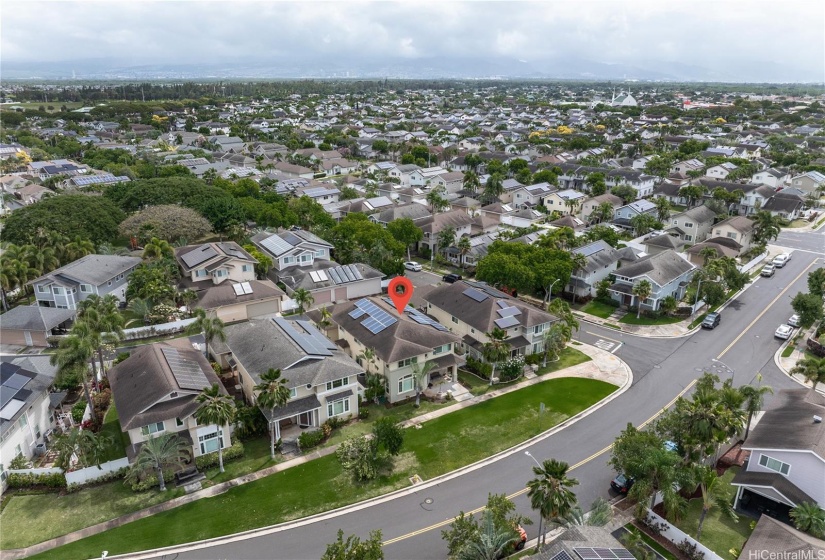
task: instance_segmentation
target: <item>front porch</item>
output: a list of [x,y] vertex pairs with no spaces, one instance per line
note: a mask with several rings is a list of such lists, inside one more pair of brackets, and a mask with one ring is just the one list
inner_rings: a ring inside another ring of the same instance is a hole
[[316,395],[311,395],[306,397],[290,401],[286,405],[274,409],[274,415],[272,409],[259,407],[270,426],[274,426],[276,441],[280,439],[285,443],[295,443],[303,431],[311,431],[319,428],[321,424],[320,419],[321,404]]

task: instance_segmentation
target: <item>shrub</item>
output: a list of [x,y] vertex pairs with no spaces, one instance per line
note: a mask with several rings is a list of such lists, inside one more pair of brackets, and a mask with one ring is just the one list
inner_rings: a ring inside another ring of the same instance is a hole
[[81,484],[82,483],[73,483],[67,485],[67,492],[74,492],[91,485],[103,483],[122,478],[128,473],[129,469],[128,467],[124,467],[116,471],[108,472],[98,477]]
[[301,433],[298,439],[299,448],[303,450],[310,449],[319,445],[325,441],[327,437],[323,430],[315,430]]
[[376,447],[382,447],[391,455],[398,455],[403,445],[404,436],[404,432],[402,428],[396,425],[393,419],[385,417],[377,420],[373,426],[373,437]]
[[528,365],[539,365],[542,361],[542,355],[538,353],[527,355],[523,362]]
[[35,487],[62,488],[66,488],[66,481],[63,473],[49,473],[45,474],[25,473],[8,473],[7,483],[10,488],[31,488]]
[[240,439],[246,439],[257,436],[262,435],[267,432],[268,428],[266,419],[258,407],[243,405],[237,408],[235,418],[235,435]]
[[520,378],[523,373],[523,367],[525,362],[523,356],[516,356],[500,364],[497,369],[498,377],[501,382],[508,382]]
[[[224,463],[242,457],[244,454],[244,445],[237,439],[230,447],[223,450],[223,457]],[[218,465],[219,461],[218,452],[213,452],[195,458],[195,464],[199,470]]]
[[121,352],[123,353],[118,353],[115,360],[114,359],[113,365],[117,365],[125,360],[130,356],[130,352]]
[[466,368],[473,373],[485,379],[489,379],[492,372],[492,365],[490,364],[476,359],[469,355],[466,360]]
[[690,542],[686,539],[676,545],[678,550],[684,554],[689,560],[704,560],[705,554],[704,552],[700,551],[695,543]]
[[82,421],[86,408],[87,404],[85,400],[80,400],[72,406],[71,412],[72,418],[75,423],[79,423]]
[[12,460],[9,465],[9,469],[14,470],[26,469],[30,467],[30,464],[26,457],[21,454],[16,455]]
[[346,422],[339,417],[330,417],[323,423],[328,425],[333,430],[337,429],[341,426]]
[[[127,475],[125,483],[129,485],[134,492],[142,492],[147,491],[156,486],[159,486],[159,482],[157,476],[153,470],[152,474],[146,475],[143,479],[131,478]],[[170,468],[163,471],[164,476],[164,480],[168,485],[170,481],[174,481],[174,476],[175,470]]]
[[336,454],[343,468],[351,473],[356,480],[364,481],[373,479],[377,476],[380,462],[377,451],[375,442],[370,440],[365,436],[361,436],[345,440],[336,450]]
[[359,418],[363,420],[365,420],[369,418],[370,413],[369,409],[365,408],[359,408]]

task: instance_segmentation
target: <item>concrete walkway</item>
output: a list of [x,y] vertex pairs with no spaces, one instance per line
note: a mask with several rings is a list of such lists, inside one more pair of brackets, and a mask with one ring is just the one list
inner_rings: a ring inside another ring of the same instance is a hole
[[[335,452],[337,444],[313,451],[305,455],[229,481],[222,483],[104,522],[22,549],[2,550],[3,560],[15,560],[25,558],[126,524],[165,511],[205,498],[216,496],[234,488]],[[626,364],[610,352],[582,343],[569,346],[589,356],[592,360],[575,366],[529,379],[502,389],[497,389],[465,401],[456,403],[405,421],[401,425],[405,427],[415,426],[472,405],[546,380],[564,377],[578,377],[602,380],[617,386],[621,389],[577,416],[589,414],[614,398],[629,387],[632,380],[632,372]],[[481,465],[497,460],[506,455],[507,450],[477,463],[442,476],[450,476],[469,468],[477,468]],[[546,436],[562,427],[557,425],[538,437]],[[347,506],[344,510],[354,507],[364,507],[363,503]],[[567,419],[563,427],[568,426],[572,419]]]

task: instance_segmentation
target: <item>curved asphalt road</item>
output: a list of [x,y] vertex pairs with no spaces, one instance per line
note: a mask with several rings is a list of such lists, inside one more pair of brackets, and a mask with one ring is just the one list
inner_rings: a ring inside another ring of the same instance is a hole
[[[607,465],[608,447],[628,422],[638,425],[651,419],[670,403],[704,371],[715,371],[724,379],[732,373],[736,386],[752,382],[759,371],[763,374],[763,382],[776,389],[799,387],[796,383],[780,372],[772,359],[781,342],[773,337],[773,331],[791,315],[790,300],[798,291],[806,291],[806,273],[824,260],[812,250],[825,240],[820,231],[809,235],[807,250],[794,251],[792,260],[772,278],[760,278],[723,311],[721,325],[712,331],[701,331],[675,340],[638,337],[584,323],[578,336],[581,341],[602,346],[613,344],[612,351],[632,368],[635,380],[629,390],[571,427],[531,446],[529,450],[538,460],[553,457],[574,465],[571,474],[581,482],[576,491],[579,500],[585,507],[598,497],[612,498],[609,482],[614,474]],[[484,505],[488,493],[518,494],[514,499],[520,512],[538,521],[523,492],[526,481],[532,477],[532,460],[520,452],[429,488],[326,520],[292,523],[274,533],[165,556],[171,558],[317,559],[323,554],[326,544],[335,540],[337,529],[364,537],[373,529],[382,529],[387,559],[445,559],[446,548],[439,532],[461,511],[468,512]],[[537,524],[527,528],[530,539],[537,535]],[[324,482],[315,480],[306,480],[307,487]]]

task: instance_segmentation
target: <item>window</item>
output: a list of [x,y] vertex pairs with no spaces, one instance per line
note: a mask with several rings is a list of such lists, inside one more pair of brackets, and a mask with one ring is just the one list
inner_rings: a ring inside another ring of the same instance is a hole
[[343,378],[326,383],[326,390],[328,391],[333,389],[342,387],[348,385],[348,378]]
[[533,330],[535,334],[539,334],[543,332],[545,327],[545,324],[538,324],[540,325],[536,325]]
[[327,403],[327,411],[328,417],[336,416],[342,414],[349,412],[350,408],[350,398],[345,398],[343,399]]
[[22,449],[21,444],[18,444],[15,448],[15,455],[13,456],[17,457],[18,455],[22,455]]
[[244,264],[242,267],[242,271],[245,272],[249,272],[253,270],[253,265],[248,264]]
[[685,241],[692,241],[692,236],[690,235],[685,235]]
[[21,429],[26,427],[27,425],[28,427],[28,419],[26,414],[24,413],[19,419],[19,425]]
[[90,293],[92,292],[92,288],[90,285],[86,284],[80,284],[80,292],[83,293]]
[[195,277],[198,278],[208,277],[208,272],[204,269],[200,269],[195,271]]
[[175,419],[176,423],[176,426],[180,427],[184,425],[184,423],[182,419],[178,418]]
[[409,375],[399,378],[398,383],[398,392],[399,394],[407,392],[412,391],[414,387],[414,380],[412,375]]
[[214,272],[214,276],[218,278],[220,278],[228,276],[228,271],[223,269],[219,269]]
[[694,224],[689,222],[686,222],[685,225],[686,228],[693,228],[694,226]]
[[459,321],[458,320],[455,316],[451,316],[451,321],[456,324],[458,324]]
[[38,285],[38,292],[42,293],[46,293],[49,291],[48,286],[44,285]]
[[200,454],[207,454],[216,451],[222,447],[222,441],[218,431],[199,436]]
[[728,232],[727,235],[727,237],[735,240],[737,238],[737,234],[734,232]]
[[164,431],[164,422],[157,422],[141,428],[142,435],[147,436],[156,433]]
[[762,454],[760,457],[759,462],[760,465],[766,468],[780,473],[784,475],[788,474],[790,469],[790,465],[781,461],[772,458],[766,455]]
[[398,368],[406,367],[415,363],[417,363],[417,357],[413,357],[415,358],[409,358],[398,362]]
[[292,263],[294,259],[293,257],[285,257],[283,260],[283,261],[285,265],[288,264]]
[[58,287],[56,286],[52,288],[53,293],[56,295],[62,295],[64,294],[64,290],[62,287]]
[[315,252],[315,256],[319,258],[322,258],[324,255],[324,249],[320,249]]
[[308,254],[302,254],[300,258],[301,262],[309,262],[313,259],[312,255]]
[[434,356],[443,352],[446,352],[450,350],[450,344],[448,343],[449,344],[439,346],[434,348],[433,351]]
[[7,474],[4,469],[2,464],[0,464],[0,481],[5,481],[7,476]]
[[297,388],[291,388],[290,391],[290,399],[297,397]]
[[107,283],[108,286],[111,286],[112,284],[112,280],[109,280]]

